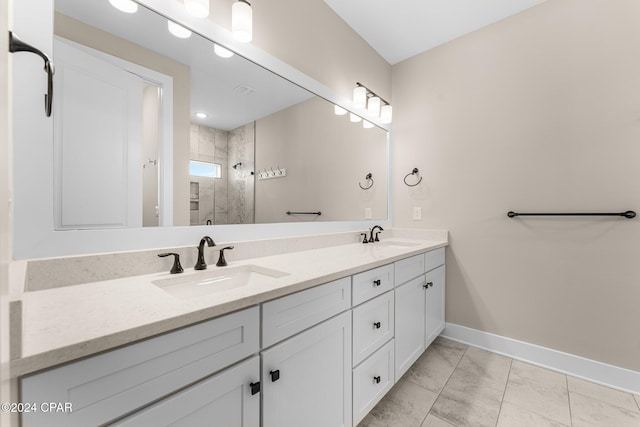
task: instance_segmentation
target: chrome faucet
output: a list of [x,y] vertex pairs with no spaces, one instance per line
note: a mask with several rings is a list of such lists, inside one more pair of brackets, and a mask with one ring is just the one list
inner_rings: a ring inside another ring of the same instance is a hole
[[195,270],[203,270],[207,268],[207,265],[205,261],[204,255],[204,251],[205,243],[210,247],[214,246],[216,245],[212,238],[208,236],[204,236],[201,240],[198,246],[198,256],[197,261],[194,267]]
[[370,232],[369,243],[378,242],[379,240],[378,236],[379,232],[374,234],[374,230],[379,228],[380,232],[385,230],[380,226],[378,225],[374,225],[370,230]]

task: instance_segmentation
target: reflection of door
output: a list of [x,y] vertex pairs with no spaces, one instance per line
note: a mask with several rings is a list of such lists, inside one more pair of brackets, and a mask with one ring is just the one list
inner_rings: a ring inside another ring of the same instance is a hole
[[56,58],[56,82],[54,137],[54,194],[56,221],[56,229],[118,228],[142,226],[142,190],[141,149],[142,79],[59,40],[55,40],[54,47]]

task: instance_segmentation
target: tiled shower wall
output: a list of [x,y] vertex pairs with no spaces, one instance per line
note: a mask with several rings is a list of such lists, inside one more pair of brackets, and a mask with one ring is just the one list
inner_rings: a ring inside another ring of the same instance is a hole
[[[254,223],[255,218],[254,214],[255,164],[255,122],[252,122],[229,132],[228,145],[228,224],[249,224]],[[238,167],[234,169],[233,165],[241,163]]]

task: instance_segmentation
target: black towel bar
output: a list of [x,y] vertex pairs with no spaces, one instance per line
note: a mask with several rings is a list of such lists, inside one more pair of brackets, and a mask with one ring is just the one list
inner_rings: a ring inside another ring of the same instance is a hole
[[297,212],[287,211],[286,214],[289,215],[316,215],[320,216],[321,214],[321,212],[320,211],[316,212]]
[[513,218],[519,216],[621,216],[630,219],[636,217],[636,212],[632,210],[629,210],[624,212],[604,213],[519,213],[511,211],[507,213],[508,218]]

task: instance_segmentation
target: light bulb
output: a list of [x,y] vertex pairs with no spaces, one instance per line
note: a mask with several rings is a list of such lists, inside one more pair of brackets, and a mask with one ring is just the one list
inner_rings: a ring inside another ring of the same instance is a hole
[[196,112],[195,114],[197,118],[203,119],[207,117],[207,114],[203,112]]
[[380,114],[381,99],[376,96],[372,96],[374,97],[369,98],[367,107],[369,114],[373,117],[378,117]]
[[341,116],[346,114],[347,112],[348,111],[338,105],[334,105],[334,111],[335,115],[337,115]]
[[388,124],[392,122],[392,106],[387,104],[387,105],[382,106],[380,115],[381,121],[381,123],[386,124]]
[[252,39],[252,9],[250,5],[244,1],[236,1],[232,7],[232,32],[234,36],[239,42],[246,43],[250,42]]
[[138,4],[134,2],[131,0],[109,0],[110,4],[117,9],[123,12],[128,13],[133,13],[137,12],[138,8]]
[[210,8],[209,4],[209,0],[184,0],[184,5],[187,11],[192,15],[199,18],[205,18],[209,16]]
[[168,21],[168,29],[170,33],[179,38],[185,39],[190,37],[192,33],[191,32],[191,31],[176,23],[172,21]]
[[219,45],[214,43],[214,50],[215,54],[223,58],[228,58],[233,56],[234,54],[233,52]]
[[372,123],[366,120],[363,120],[363,128],[372,128],[375,126]]
[[367,94],[366,88],[362,86],[356,86],[358,87],[354,88],[353,95],[353,104],[355,108],[365,108],[366,106]]
[[352,113],[350,113],[350,121],[356,123],[363,119],[362,118]]

